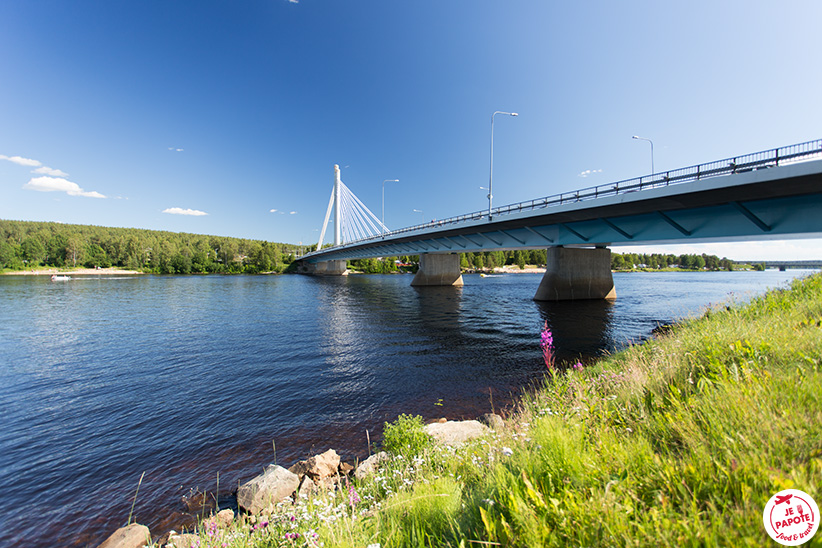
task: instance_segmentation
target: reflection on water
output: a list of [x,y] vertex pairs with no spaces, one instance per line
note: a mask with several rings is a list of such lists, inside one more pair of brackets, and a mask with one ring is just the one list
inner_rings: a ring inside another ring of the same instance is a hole
[[610,300],[591,300],[589,301],[571,301],[557,302],[535,301],[541,316],[551,330],[557,346],[556,357],[559,363],[573,361],[582,357],[590,357],[594,354],[612,350],[617,344],[612,326],[614,318],[614,302]]
[[78,546],[97,544],[126,520],[139,476],[146,472],[135,509],[137,519],[158,532],[187,523],[181,498],[192,489],[214,490],[219,473],[222,496],[273,459],[272,441],[276,442],[278,463],[286,464],[332,447],[349,459],[366,454],[366,429],[377,440],[384,422],[404,413],[467,419],[508,405],[522,389],[545,375],[538,335],[546,321],[552,330],[559,360],[588,359],[646,337],[655,326],[695,313],[733,291],[742,300],[799,273],[615,274],[619,298],[614,302],[535,303],[532,299],[540,278],[523,274],[483,278],[467,274],[464,287],[411,288],[409,276],[350,276],[338,279],[283,276],[132,277],[119,279],[77,278],[57,285],[36,277],[0,277],[0,397],[5,425],[0,430],[0,485],[5,486],[6,500],[0,519],[0,545],[46,547],[71,530]]

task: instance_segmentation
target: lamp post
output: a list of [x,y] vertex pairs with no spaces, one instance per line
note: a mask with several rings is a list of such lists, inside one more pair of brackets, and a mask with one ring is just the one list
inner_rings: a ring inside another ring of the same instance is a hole
[[514,117],[518,116],[518,113],[505,112],[501,111],[495,111],[491,117],[491,127],[490,150],[489,184],[488,191],[489,207],[488,211],[489,221],[491,220],[492,198],[493,198],[492,194],[493,168],[493,145],[494,123],[494,117],[498,114],[505,114]]
[[392,180],[384,180],[382,184],[382,229],[383,233],[385,233],[384,212],[384,193],[385,183],[388,182],[399,182],[398,178]]
[[648,141],[650,143],[651,159],[651,163],[652,171],[651,175],[653,176],[655,172],[654,165],[654,147],[652,139],[644,138],[633,134],[632,139]]
[[419,212],[421,215],[421,223],[424,224],[424,214],[422,210],[414,209],[413,208],[413,212]]

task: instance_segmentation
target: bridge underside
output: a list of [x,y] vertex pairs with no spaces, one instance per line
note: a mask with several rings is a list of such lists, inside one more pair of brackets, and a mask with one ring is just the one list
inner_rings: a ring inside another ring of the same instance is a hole
[[453,253],[553,247],[580,247],[711,242],[822,237],[822,195],[807,195],[770,200],[740,200],[717,205],[684,209],[656,209],[651,212],[616,215],[606,207],[596,211],[557,213],[538,219],[514,219],[475,226],[473,230],[443,229],[429,234],[358,246],[344,247],[333,253],[333,258],[351,260],[360,258],[438,253]]

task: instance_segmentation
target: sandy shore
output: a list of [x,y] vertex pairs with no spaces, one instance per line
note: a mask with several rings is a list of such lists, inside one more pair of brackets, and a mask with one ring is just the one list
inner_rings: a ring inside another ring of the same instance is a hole
[[65,270],[54,268],[47,268],[5,272],[4,275],[51,275],[55,274],[68,275],[111,275],[115,274],[119,275],[130,274],[142,274],[142,272],[122,269],[113,268],[102,268],[98,269],[90,268],[81,268]]
[[544,273],[546,269],[543,267],[534,267],[528,266],[524,269],[521,269],[517,266],[507,266],[503,267],[498,267],[494,268],[493,273],[522,273],[531,274]]

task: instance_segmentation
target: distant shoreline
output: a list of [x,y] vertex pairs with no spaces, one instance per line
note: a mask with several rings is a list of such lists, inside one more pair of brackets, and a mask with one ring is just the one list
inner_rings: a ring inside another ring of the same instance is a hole
[[128,270],[112,267],[107,268],[80,268],[68,270],[55,268],[48,268],[3,272],[3,275],[48,276],[57,274],[62,275],[108,275],[117,274],[122,275],[126,274],[131,275],[143,274],[143,272],[132,270]]

